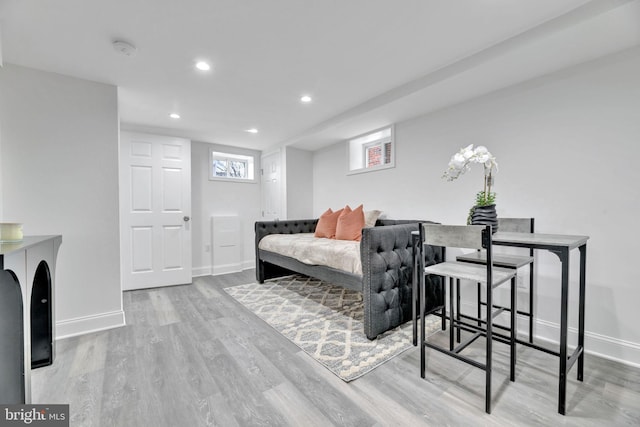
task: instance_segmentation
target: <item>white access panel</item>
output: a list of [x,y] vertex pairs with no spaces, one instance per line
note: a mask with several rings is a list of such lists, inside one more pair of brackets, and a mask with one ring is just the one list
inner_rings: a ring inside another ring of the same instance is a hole
[[242,270],[242,238],[241,223],[238,216],[214,216],[211,218],[212,230],[212,258],[213,274],[223,274]]

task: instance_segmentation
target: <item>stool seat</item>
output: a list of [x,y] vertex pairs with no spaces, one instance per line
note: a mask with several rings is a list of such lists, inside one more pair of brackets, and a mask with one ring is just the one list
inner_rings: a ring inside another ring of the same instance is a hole
[[[424,274],[432,274],[441,276],[454,277],[459,279],[468,280],[484,284],[487,284],[487,267],[477,264],[453,262],[444,262],[429,266],[424,269]],[[510,279],[516,275],[516,271],[512,269],[500,268],[494,267],[492,270],[492,286],[494,287]]]
[[[534,259],[534,256],[513,255],[493,254],[493,266],[514,269],[518,269],[526,265],[533,263]],[[477,252],[456,256],[456,261],[486,265],[486,252]]]

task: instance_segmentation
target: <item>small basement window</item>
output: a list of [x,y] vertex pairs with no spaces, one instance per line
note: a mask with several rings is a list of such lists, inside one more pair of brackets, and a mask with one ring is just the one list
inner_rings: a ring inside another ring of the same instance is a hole
[[393,130],[393,126],[389,126],[356,137],[348,141],[349,159],[349,174],[359,173],[382,169],[393,168],[395,165]]
[[210,149],[209,162],[209,180],[223,180],[247,182],[256,182],[255,177],[255,161],[254,156],[248,155],[236,154],[217,151]]

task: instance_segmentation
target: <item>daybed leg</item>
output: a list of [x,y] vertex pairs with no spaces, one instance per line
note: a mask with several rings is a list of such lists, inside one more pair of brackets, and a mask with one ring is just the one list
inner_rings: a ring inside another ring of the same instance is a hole
[[263,261],[259,260],[258,260],[256,272],[257,279],[258,283],[263,284],[265,280],[264,263]]

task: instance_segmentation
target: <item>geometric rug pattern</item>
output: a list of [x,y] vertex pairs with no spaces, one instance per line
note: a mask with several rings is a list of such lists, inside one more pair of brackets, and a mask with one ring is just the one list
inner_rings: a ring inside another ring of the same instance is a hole
[[[408,322],[371,340],[365,338],[363,326],[363,304],[361,292],[351,290],[302,275],[294,275],[266,281],[262,284],[256,283],[225,288],[227,293],[339,377],[345,381],[352,381],[412,347],[412,323]],[[430,316],[426,320],[427,334],[437,331],[440,326],[440,317]]]

